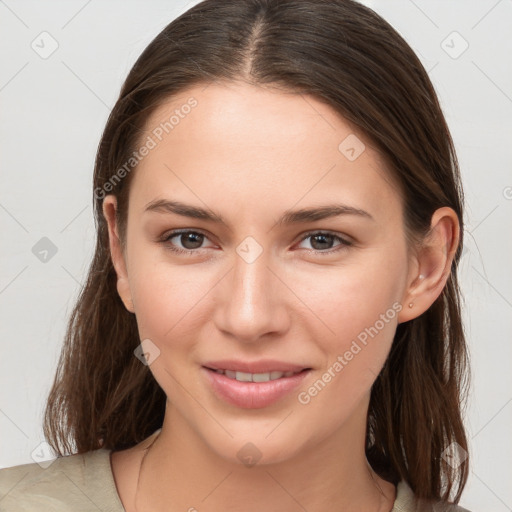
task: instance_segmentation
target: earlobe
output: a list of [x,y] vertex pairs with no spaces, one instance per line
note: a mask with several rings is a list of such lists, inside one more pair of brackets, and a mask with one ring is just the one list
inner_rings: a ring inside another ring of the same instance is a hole
[[109,195],[104,198],[102,207],[104,216],[106,220],[108,228],[109,243],[109,247],[113,265],[117,275],[117,291],[127,310],[133,313],[135,312],[131,295],[125,259],[123,253],[121,243],[118,235],[118,231],[116,217],[117,201],[114,195]]
[[459,241],[459,223],[457,215],[454,210],[448,207],[442,207],[435,211],[432,217],[430,231],[417,251],[417,274],[412,277],[404,294],[402,304],[404,305],[398,317],[398,322],[401,323],[418,317],[430,307],[442,292],[450,274],[453,261]]
[[135,313],[133,302],[129,285],[127,278],[118,276],[117,283],[117,289],[118,293],[124,304],[127,310],[131,312],[131,313]]

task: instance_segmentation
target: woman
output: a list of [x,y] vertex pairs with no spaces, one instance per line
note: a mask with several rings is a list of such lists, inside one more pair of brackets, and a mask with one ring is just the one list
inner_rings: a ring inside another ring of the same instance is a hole
[[4,510],[222,511],[296,510],[393,511],[456,510],[468,475],[467,440],[461,414],[468,379],[467,354],[460,314],[457,266],[462,247],[462,193],[454,147],[431,82],[416,55],[394,29],[371,10],[353,1],[205,0],[174,20],[148,46],[129,73],[100,141],[94,175],[94,201],[98,232],[96,250],[85,286],[73,311],[55,381],[46,406],[45,436],[60,457],[43,470],[37,463],[1,470]]

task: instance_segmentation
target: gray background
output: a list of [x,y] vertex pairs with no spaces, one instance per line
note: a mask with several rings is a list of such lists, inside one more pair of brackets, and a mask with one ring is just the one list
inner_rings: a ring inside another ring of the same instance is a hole
[[[0,350],[0,468],[49,458],[40,426],[44,404],[53,376],[67,320],[91,259],[95,233],[92,212],[92,170],[96,148],[109,112],[118,95],[121,83],[141,51],[166,24],[198,1],[28,1],[0,0],[1,65],[0,74],[0,148],[1,162],[0,185]],[[467,201],[466,247],[460,268],[465,302],[464,314],[473,370],[472,390],[466,420],[472,457],[470,478],[460,504],[473,511],[490,510],[497,512],[512,510],[510,427],[512,423],[511,331],[512,285],[511,249],[512,207],[512,81],[511,0],[454,1],[399,0],[364,2],[386,18],[405,38],[421,58],[437,90],[458,151]],[[49,56],[44,54],[58,44],[58,48]],[[44,236],[55,246],[54,255]]]

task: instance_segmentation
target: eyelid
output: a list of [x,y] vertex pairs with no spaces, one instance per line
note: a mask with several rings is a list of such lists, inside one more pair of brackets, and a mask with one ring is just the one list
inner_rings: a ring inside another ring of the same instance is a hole
[[[166,232],[157,239],[157,241],[165,244],[169,243],[170,239],[175,237],[181,234],[191,233],[195,233],[203,235],[207,239],[211,241],[209,235],[201,229],[197,228],[179,228]],[[194,249],[196,250],[190,250],[177,248],[178,251],[198,252],[205,248]]]
[[[315,235],[324,235],[331,236],[341,242],[334,248],[325,250],[303,249],[310,253],[326,255],[335,253],[345,248],[355,245],[354,239],[344,234],[322,229],[313,229],[300,234],[297,240],[294,244],[295,245]],[[200,228],[178,228],[165,233],[157,240],[162,243],[168,244],[171,239],[181,234],[188,233],[194,233],[203,235],[206,239],[210,239],[208,235]],[[192,255],[201,251],[207,248],[187,249],[180,249],[182,248],[172,246],[171,250],[177,253]]]
[[349,246],[355,244],[355,240],[351,237],[346,234],[324,229],[314,229],[303,233],[299,235],[298,241],[302,241],[310,236],[317,235],[329,235],[339,239]]

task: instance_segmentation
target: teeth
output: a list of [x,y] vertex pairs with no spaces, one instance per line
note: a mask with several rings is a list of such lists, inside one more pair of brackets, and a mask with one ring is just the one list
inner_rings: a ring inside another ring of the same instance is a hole
[[271,380],[271,375],[268,373],[260,373],[258,374],[249,374],[251,378],[250,380],[253,382],[265,382]]
[[239,381],[246,382],[251,382],[252,380],[252,374],[248,373],[240,372],[236,372],[235,375],[235,379]]
[[243,382],[266,382],[270,380],[275,380],[284,377],[290,377],[296,373],[291,371],[289,372],[274,371],[267,373],[256,373],[254,374],[229,370],[216,370],[217,373],[223,373],[226,377],[237,380]]

